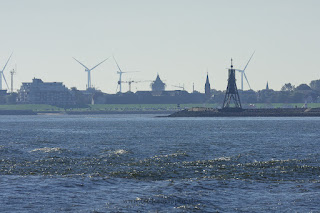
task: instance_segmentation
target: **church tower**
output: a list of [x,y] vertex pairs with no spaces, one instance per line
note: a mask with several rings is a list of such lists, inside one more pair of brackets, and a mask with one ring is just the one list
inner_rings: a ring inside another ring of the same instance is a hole
[[211,95],[211,90],[209,81],[208,72],[207,75],[205,86],[205,95],[208,97],[212,96]]

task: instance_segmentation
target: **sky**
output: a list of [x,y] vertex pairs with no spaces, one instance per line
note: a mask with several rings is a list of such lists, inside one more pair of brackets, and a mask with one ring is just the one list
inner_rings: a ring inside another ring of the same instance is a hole
[[[3,74],[10,85],[10,71],[17,65],[17,72],[14,76],[14,90],[19,89],[22,82],[31,82],[33,78],[39,78],[46,82],[63,82],[68,88],[75,87],[82,90],[86,88],[87,74],[82,66],[75,61],[74,57],[90,68],[107,58],[110,58],[91,72],[92,85],[106,93],[116,93],[118,77],[117,67],[111,56],[114,55],[123,71],[139,71],[139,72],[123,74],[123,81],[144,81],[155,80],[157,73],[167,86],[167,90],[180,89],[174,86],[184,86],[187,91],[192,92],[193,84],[196,91],[203,92],[207,71],[212,89],[225,90],[227,83],[227,69],[232,57],[235,68],[243,69],[254,50],[256,52],[246,70],[246,74],[253,90],[264,89],[268,80],[270,89],[279,90],[284,84],[289,82],[297,86],[302,83],[309,84],[311,80],[320,79],[320,72],[318,64],[320,56],[320,0],[314,0],[160,0],[27,0],[0,0],[0,69],[13,51],[12,58]],[[150,82],[132,83],[132,90],[150,90]],[[123,83],[123,92],[128,91],[128,85]],[[237,75],[237,84],[240,88],[240,75]],[[243,89],[248,89],[247,83]]]

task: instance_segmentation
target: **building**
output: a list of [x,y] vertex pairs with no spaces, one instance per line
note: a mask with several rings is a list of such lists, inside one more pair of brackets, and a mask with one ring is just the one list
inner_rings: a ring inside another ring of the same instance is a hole
[[7,90],[0,90],[0,104],[6,104],[6,96],[8,95]]
[[49,82],[51,83],[44,82],[40,79],[34,78],[31,83],[23,83],[18,93],[17,102],[23,104],[46,104],[58,106],[69,106],[74,104],[74,99],[69,89],[64,86],[61,82]]
[[151,85],[151,86],[152,91],[163,91],[165,90],[165,86],[166,86],[164,82],[163,84],[163,82],[160,78],[158,73],[156,79]]
[[0,90],[0,96],[6,96],[7,94],[7,90]]
[[211,96],[211,91],[210,84],[208,76],[208,72],[207,75],[205,86],[205,93],[206,97],[210,98]]
[[99,98],[93,97],[95,98],[94,102],[97,104],[184,104],[203,103],[207,100],[204,93],[189,93],[183,90],[173,90],[171,91],[138,91],[135,93],[128,93],[106,94],[102,94]]

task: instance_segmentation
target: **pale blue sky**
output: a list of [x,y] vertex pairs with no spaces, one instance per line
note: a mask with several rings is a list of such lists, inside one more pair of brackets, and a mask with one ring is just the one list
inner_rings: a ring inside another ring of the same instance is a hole
[[[257,51],[246,72],[253,90],[259,90],[265,87],[267,80],[271,88],[279,90],[284,83],[290,82],[296,85],[320,78],[318,62],[320,57],[320,12],[320,0],[270,0],[266,1],[252,0],[232,0],[226,1],[204,0],[163,0],[159,1],[145,0],[56,0],[52,1],[40,0],[0,0],[0,23],[1,28],[0,41],[0,66],[2,67],[10,53],[14,51],[13,59],[5,72],[6,78],[10,80],[9,71],[17,64],[18,72],[15,78],[15,88],[19,88],[22,82],[30,82],[34,76],[50,82],[64,82],[65,86],[86,89],[87,76],[83,68],[71,58],[75,57],[89,67],[114,54],[123,70],[138,70],[142,72],[123,75],[123,80],[154,80],[158,72],[168,86],[167,89],[176,89],[172,85],[183,85],[191,93],[193,81],[197,90],[203,92],[207,68],[212,87],[221,90],[226,89],[227,72],[225,68],[229,66],[231,56],[236,68],[243,68],[253,51]],[[115,93],[118,78],[115,62],[111,58],[92,72],[92,84],[106,93]],[[149,90],[149,83],[133,84],[133,90]],[[127,91],[127,85],[123,85],[123,90]],[[240,75],[237,82],[240,87]]]

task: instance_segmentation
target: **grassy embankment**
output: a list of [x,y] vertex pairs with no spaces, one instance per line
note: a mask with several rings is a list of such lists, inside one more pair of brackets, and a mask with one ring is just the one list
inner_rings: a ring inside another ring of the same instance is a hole
[[[180,107],[177,106],[177,104],[97,104],[95,105],[90,105],[86,108],[78,108],[66,109],[72,111],[86,111],[90,110],[97,111],[103,110],[106,111],[173,111],[181,109],[189,108],[194,107],[210,107],[214,108],[221,107],[221,104],[180,104]],[[0,110],[32,110],[37,112],[46,111],[64,111],[65,109],[54,106],[41,104],[26,104],[22,105],[0,105]],[[291,108],[296,107],[301,108],[305,103],[292,103],[288,104],[274,103],[272,104],[255,104],[255,108],[284,108],[288,107]],[[307,105],[308,107],[313,108],[320,108],[320,103],[312,103]],[[247,107],[247,105],[243,105],[243,107]]]

